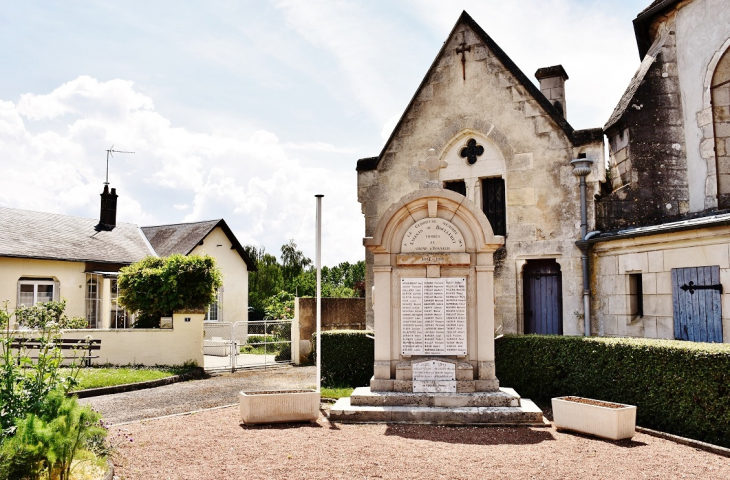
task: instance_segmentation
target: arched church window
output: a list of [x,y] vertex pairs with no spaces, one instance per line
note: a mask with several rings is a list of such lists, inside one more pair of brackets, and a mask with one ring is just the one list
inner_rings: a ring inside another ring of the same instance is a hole
[[718,181],[718,204],[720,208],[730,208],[730,48],[723,55],[718,63],[713,76],[710,89],[714,129],[716,162]]

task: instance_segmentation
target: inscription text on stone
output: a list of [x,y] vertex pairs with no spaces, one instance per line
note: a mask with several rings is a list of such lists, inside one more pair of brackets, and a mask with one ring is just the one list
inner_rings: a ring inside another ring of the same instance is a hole
[[446,277],[442,278],[401,278],[401,339],[402,355],[466,355],[466,279],[462,277]]

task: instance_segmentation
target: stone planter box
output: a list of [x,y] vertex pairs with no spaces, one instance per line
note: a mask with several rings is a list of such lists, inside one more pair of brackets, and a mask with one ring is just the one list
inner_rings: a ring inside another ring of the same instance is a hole
[[[552,406],[554,421],[556,428],[574,431],[612,440],[617,440],[631,438],[635,434],[636,412],[635,406],[582,398],[583,397],[558,397],[552,399]],[[587,401],[592,403],[582,403]]]
[[319,416],[320,400],[320,393],[312,390],[296,390],[294,391],[277,391],[243,392],[239,393],[241,419],[246,424],[278,423],[291,422],[315,422]]

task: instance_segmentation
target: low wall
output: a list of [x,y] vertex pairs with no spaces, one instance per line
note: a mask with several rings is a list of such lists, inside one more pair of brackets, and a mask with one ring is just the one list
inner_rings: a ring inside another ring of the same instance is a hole
[[204,365],[203,348],[203,324],[204,314],[181,313],[173,315],[173,329],[119,329],[101,330],[95,329],[73,330],[64,332],[63,338],[82,338],[87,335],[101,340],[101,349],[92,353],[100,357],[92,362],[96,364],[135,365],[180,365],[188,361],[195,361],[199,367]]
[[[322,312],[322,331],[337,330],[366,330],[365,307],[365,298],[321,298]],[[305,362],[312,349],[312,335],[316,330],[316,298],[304,298],[296,297],[295,302],[295,316],[292,328],[292,358],[295,364]]]

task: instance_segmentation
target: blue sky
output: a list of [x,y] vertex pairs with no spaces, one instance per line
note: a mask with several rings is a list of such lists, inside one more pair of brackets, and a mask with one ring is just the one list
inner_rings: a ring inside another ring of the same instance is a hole
[[601,127],[639,64],[631,21],[650,1],[454,1],[442,0],[362,1],[256,1],[240,2],[105,1],[25,2],[4,1],[0,10],[0,61],[4,67],[0,88],[0,165],[4,174],[0,205],[89,217],[97,216],[107,147],[136,151],[135,155],[116,155],[110,166],[110,183],[119,190],[119,220],[145,225],[225,218],[241,242],[262,245],[273,254],[291,237],[311,256],[314,252],[314,193],[324,193],[323,261],[327,264],[363,259],[364,223],[356,197],[356,159],[377,155],[462,10],[467,10],[530,78],[537,68],[562,63],[570,76],[566,86],[568,119],[575,128]]

